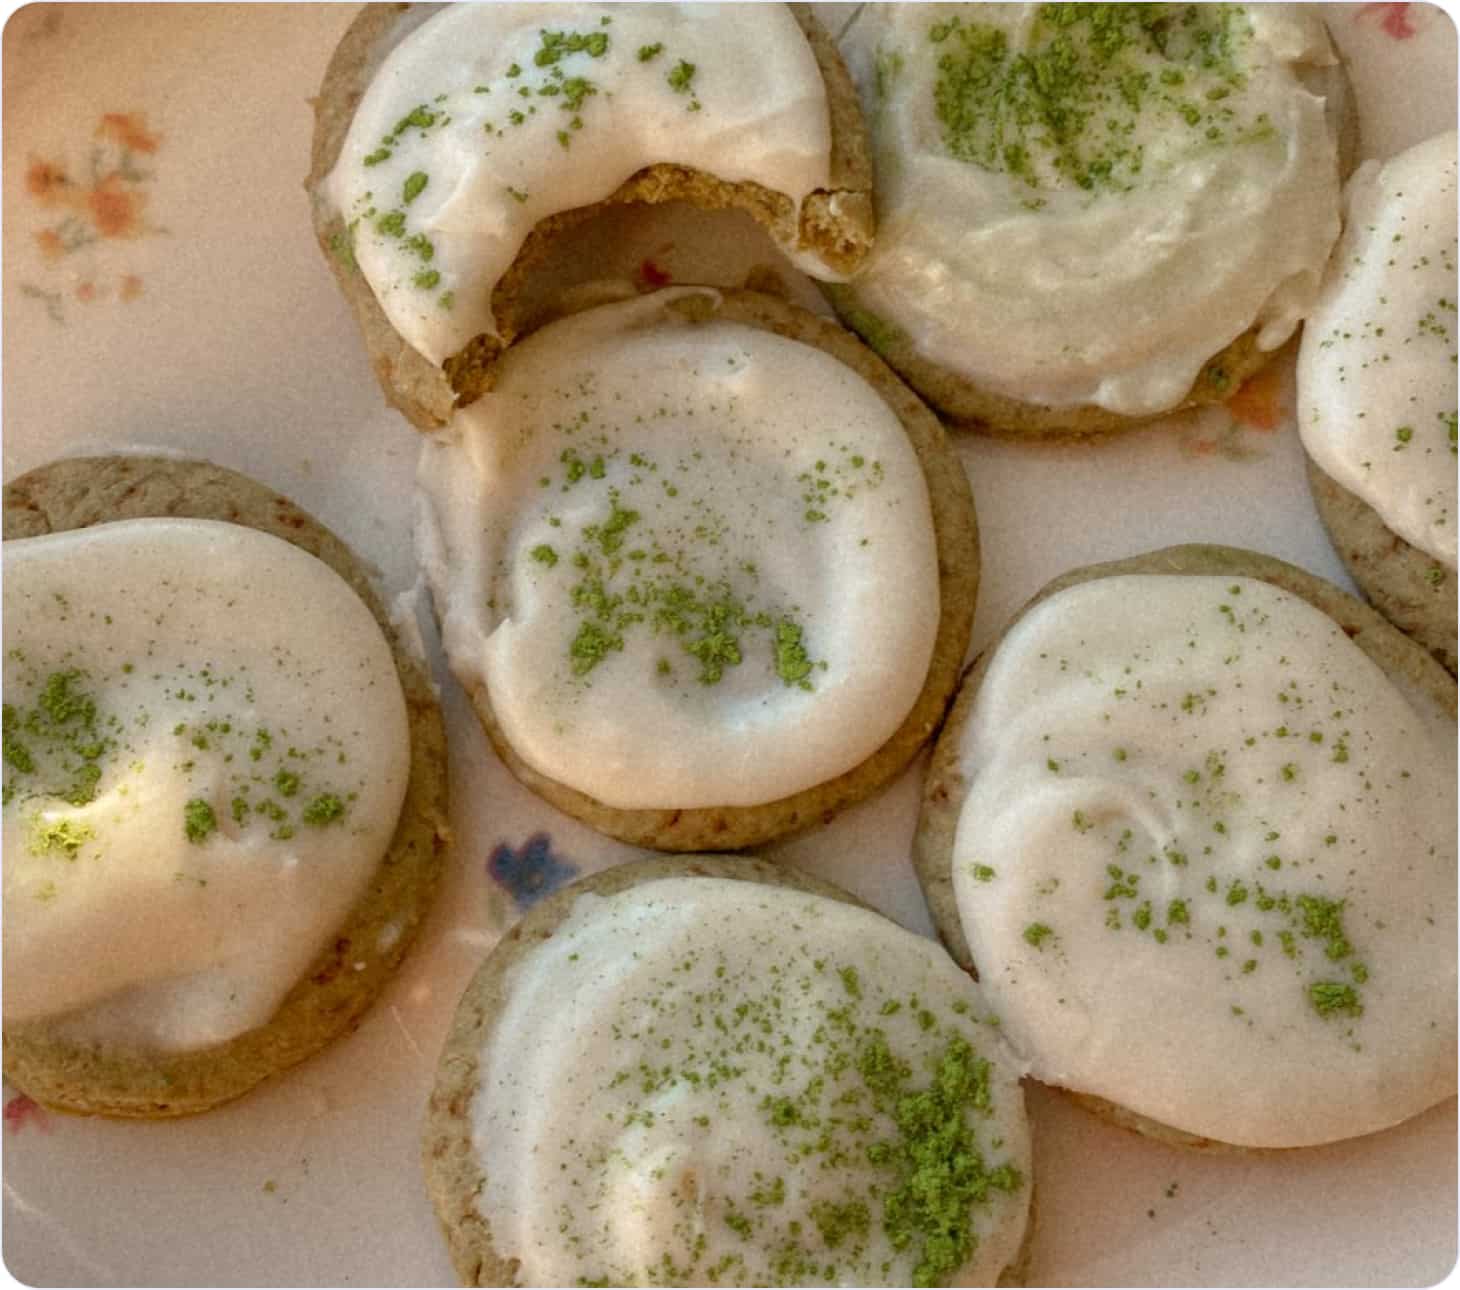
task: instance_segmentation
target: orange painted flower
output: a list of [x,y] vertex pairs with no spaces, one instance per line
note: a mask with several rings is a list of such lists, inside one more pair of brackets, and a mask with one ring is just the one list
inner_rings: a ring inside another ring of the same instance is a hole
[[[162,138],[148,130],[142,113],[109,113],[99,116],[93,137],[102,143],[91,148],[90,183],[76,182],[59,161],[29,157],[24,177],[27,195],[39,206],[53,212],[51,225],[29,232],[43,260],[56,261],[101,240],[129,240],[161,232],[145,219],[149,194],[143,187],[153,176],[134,164],[134,154],[155,153]],[[65,322],[60,303],[64,297],[83,303],[114,299],[130,302],[141,296],[144,282],[137,274],[113,272],[100,279],[70,277],[70,284],[52,292],[33,287],[26,292],[45,302],[47,311],[56,322]]]
[[66,253],[66,249],[58,232],[54,229],[47,228],[37,232],[34,236],[41,253],[45,259],[58,259]]
[[29,193],[43,202],[53,202],[58,194],[70,186],[70,181],[62,168],[51,162],[42,159],[31,161],[26,174],[26,186]]
[[1276,430],[1284,418],[1281,373],[1275,366],[1269,365],[1246,382],[1226,403],[1226,408],[1237,421],[1248,427],[1265,431]]
[[157,152],[161,137],[146,130],[144,115],[137,113],[108,113],[103,115],[96,131],[97,137],[111,139],[133,152],[151,153]]
[[105,177],[87,196],[87,211],[100,236],[111,238],[134,238],[146,231],[141,219],[141,211],[146,202],[146,194],[134,188],[129,188],[119,173],[114,172]]

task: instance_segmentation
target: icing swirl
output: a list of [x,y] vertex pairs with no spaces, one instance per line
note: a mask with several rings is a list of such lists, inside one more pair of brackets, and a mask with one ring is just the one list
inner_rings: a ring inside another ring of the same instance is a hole
[[1309,1145],[1378,1130],[1417,1113],[1455,1091],[1455,724],[1430,701],[1401,690],[1320,611],[1267,583],[1245,578],[1122,576],[1081,583],[1042,601],[1014,625],[989,664],[961,740],[961,766],[971,786],[958,823],[952,868],[958,908],[987,998],[1004,1019],[1006,1034],[1039,1079],[1105,1098],[1178,1129],[1242,1146]]
[[871,124],[877,170],[879,240],[854,285],[864,332],[903,336],[926,358],[998,395],[1057,408],[1090,404],[1129,416],[1152,415],[1185,399],[1204,364],[1251,327],[1262,349],[1274,349],[1290,336],[1311,302],[1339,227],[1336,153],[1323,99],[1304,88],[1303,72],[1335,62],[1320,19],[1294,6],[1020,5],[866,5],[842,43]]

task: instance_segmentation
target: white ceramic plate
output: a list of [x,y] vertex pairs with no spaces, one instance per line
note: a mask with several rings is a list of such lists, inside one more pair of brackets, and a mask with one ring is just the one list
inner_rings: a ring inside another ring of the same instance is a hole
[[[390,593],[413,585],[408,519],[417,436],[382,404],[348,315],[313,243],[302,185],[311,127],[308,97],[353,9],[335,5],[35,5],[13,13],[4,33],[3,246],[4,473],[7,479],[59,455],[140,449],[201,457],[245,471],[291,496],[376,564]],[[401,975],[355,1036],[233,1106],[187,1122],[128,1124],[50,1116],[7,1089],[4,1138],[4,1260],[15,1278],[45,1284],[442,1284],[453,1280],[417,1166],[419,1122],[441,1040],[465,981],[498,935],[545,889],[633,854],[554,813],[516,785],[492,756],[458,690],[446,681],[456,842],[443,895]],[[1456,1255],[1456,1121],[1453,1101],[1388,1134],[1293,1155],[1213,1158],[1169,1149],[1103,1125],[1051,1092],[1031,1089],[1041,1213],[1031,1281],[1048,1284],[1428,1284],[1448,1272]],[[1228,542],[1266,550],[1347,586],[1310,503],[1292,423],[1290,367],[1241,402],[1097,446],[1041,447],[965,439],[958,445],[973,482],[985,551],[975,647],[1046,580],[1070,567],[1180,541]],[[1455,122],[1455,29],[1443,11],[1416,4],[1326,6],[1358,91],[1365,155],[1387,155]],[[922,764],[876,800],[772,852],[840,883],[915,931],[932,932],[908,860]],[[732,281],[775,255],[750,229],[659,211],[618,217],[584,234],[584,259],[651,279],[702,262],[713,280]],[[849,6],[826,6],[830,26]]]

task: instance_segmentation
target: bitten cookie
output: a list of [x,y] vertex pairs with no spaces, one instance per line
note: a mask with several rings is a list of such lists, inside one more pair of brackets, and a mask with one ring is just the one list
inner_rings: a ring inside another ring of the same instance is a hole
[[38,1101],[61,1110],[150,1119],[203,1111],[237,1096],[352,1030],[404,957],[434,889],[446,836],[446,748],[437,702],[422,663],[402,649],[360,562],[337,538],[281,496],[239,474],[199,462],[132,457],[63,460],[16,479],[4,489],[5,558],[5,1076]]
[[498,363],[494,387],[422,448],[419,547],[452,669],[468,691],[496,750],[516,776],[558,808],[617,838],[663,851],[736,850],[814,824],[873,792],[904,768],[940,723],[966,650],[977,584],[977,536],[967,478],[936,420],[853,336],[821,318],[763,295],[686,288],[588,310],[553,323],[516,344]]
[[460,1002],[426,1117],[426,1179],[459,1275],[466,1284],[990,1285],[1018,1266],[1030,1203],[1030,1143],[1018,1073],[974,986],[940,948],[857,905],[836,888],[763,861],[705,856],[640,862],[593,875],[536,906],[488,957]]
[[1420,1112],[1455,1092],[1455,684],[1437,663],[1370,609],[1299,569],[1249,551],[1184,546],[1074,572],[1046,587],[972,670],[934,756],[916,843],[915,863],[941,935],[959,962],[977,966],[986,995],[1033,1076],[1114,1109],[1121,1122],[1178,1141],[1260,1148],[1307,1146],[1379,1130]]
[[491,360],[523,327],[515,304],[524,284],[550,254],[555,236],[608,203],[685,201],[708,209],[735,207],[754,217],[801,269],[819,277],[843,277],[861,264],[872,238],[870,161],[855,91],[832,42],[806,6],[765,5],[750,23],[737,8],[686,4],[561,4],[552,9],[507,3],[457,6],[367,6],[347,32],[328,67],[318,99],[309,187],[317,233],[357,319],[386,397],[420,429],[435,428],[485,387]]

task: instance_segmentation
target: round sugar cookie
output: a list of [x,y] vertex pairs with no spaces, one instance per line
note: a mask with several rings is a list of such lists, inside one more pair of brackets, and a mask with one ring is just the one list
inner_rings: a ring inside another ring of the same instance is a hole
[[441,1058],[425,1124],[424,1159],[428,1187],[459,1276],[468,1285],[613,1284],[1008,1284],[1024,1266],[1031,1195],[1029,1140],[1017,1075],[973,985],[935,945],[900,929],[835,887],[788,868],[749,858],[698,856],[636,862],[587,877],[535,906],[489,955],[462,998]]
[[804,310],[753,293],[682,289],[581,312],[536,332],[500,359],[496,388],[422,449],[419,546],[452,670],[465,685],[497,753],[523,783],[566,813],[631,844],[669,851],[737,850],[819,823],[878,789],[904,768],[940,723],[966,650],[978,580],[977,534],[967,477],[936,420],[853,336]]
[[[843,277],[862,261],[872,240],[871,167],[857,95],[834,44],[807,5],[767,6],[752,26],[705,6],[574,4],[546,10],[530,5],[460,6],[366,5],[340,41],[315,99],[315,128],[308,180],[316,234],[356,318],[385,398],[421,430],[437,428],[490,381],[490,361],[525,325],[516,304],[526,282],[549,261],[556,236],[613,204],[683,201],[708,210],[745,210],[806,272]],[[350,134],[361,107],[370,114],[386,113],[379,137]],[[402,265],[370,267],[373,246],[407,246]],[[448,155],[419,150],[450,130],[459,141]],[[470,226],[501,244],[488,254],[461,234]],[[480,149],[479,165],[503,172],[462,169],[460,159]],[[389,79],[371,96],[382,67]],[[456,26],[437,37],[442,21]]]
[[[334,535],[279,494],[236,472],[197,461],[120,456],[60,460],[9,482],[4,491],[4,538],[36,538],[118,521],[157,518],[224,521],[279,538],[333,569],[370,612],[389,648],[402,689],[409,732],[409,769],[404,801],[387,850],[343,921],[266,1023],[220,1043],[185,1051],[75,1033],[64,1016],[5,1024],[5,1077],[42,1104],[71,1112],[134,1118],[162,1118],[204,1111],[238,1096],[350,1032],[391,977],[411,944],[434,890],[447,837],[445,737],[434,689],[422,662],[403,647],[360,560]],[[277,791],[282,798],[310,776],[306,769],[291,777],[281,768]],[[341,812],[348,823],[353,806],[321,798],[312,805]]]
[[[971,669],[934,753],[914,847],[914,864],[941,938],[959,962],[974,969],[1030,1072],[1126,1127],[1190,1147],[1296,1147],[1374,1131],[1419,1112],[1454,1091],[1454,933],[1454,767],[1455,683],[1431,657],[1366,606],[1291,564],[1234,548],[1188,545],[1072,572],[1045,587]],[[1326,693],[1298,651],[1267,659],[1269,598],[1282,608],[1274,634],[1296,616],[1304,649],[1329,669]],[[1373,802],[1390,830],[1379,847],[1359,812]],[[1343,686],[1357,676],[1379,699],[1351,709]],[[1185,616],[1172,644],[1145,625]],[[1186,663],[1218,650],[1213,676]],[[1056,1031],[1085,1044],[1087,1056],[1074,1055]],[[985,691],[993,667],[1001,689]]]
[[1180,408],[1225,400],[1292,335],[1313,296],[1339,227],[1338,176],[1356,141],[1348,83],[1319,18],[1299,6],[1144,6],[1115,10],[1073,4],[865,5],[840,40],[869,121],[876,178],[879,238],[853,280],[824,288],[839,314],[942,414],[967,428],[1016,437],[1095,434],[1125,429]]
[[1452,673],[1456,670],[1456,262],[1456,134],[1452,131],[1431,138],[1382,163],[1368,160],[1351,179],[1345,192],[1346,227],[1305,332],[1298,362],[1298,426],[1309,461],[1309,477],[1315,504],[1338,553],[1365,595],[1389,619],[1436,655]]

